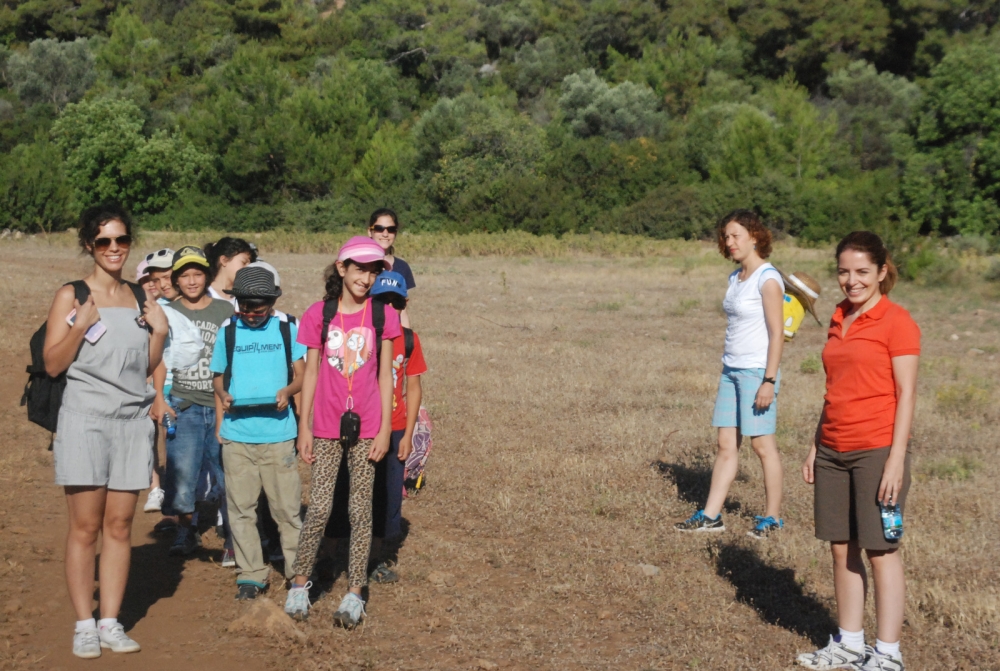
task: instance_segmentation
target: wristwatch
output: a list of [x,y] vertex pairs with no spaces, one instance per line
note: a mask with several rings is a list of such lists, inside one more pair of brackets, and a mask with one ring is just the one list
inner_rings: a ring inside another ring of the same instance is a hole
[[764,377],[762,381],[762,385],[764,383],[771,383],[772,385],[776,385],[776,381],[775,378],[769,377]]

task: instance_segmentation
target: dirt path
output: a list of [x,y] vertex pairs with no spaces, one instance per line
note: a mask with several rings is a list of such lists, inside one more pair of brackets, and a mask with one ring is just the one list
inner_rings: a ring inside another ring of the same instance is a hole
[[[689,248],[684,259],[642,260],[591,259],[548,261],[446,259],[413,263],[419,283],[412,307],[431,370],[423,382],[436,433],[427,491],[403,506],[409,532],[399,555],[400,584],[371,587],[367,625],[353,633],[333,628],[330,619],[345,585],[343,575],[315,605],[310,621],[298,626],[306,641],[228,629],[248,608],[233,599],[235,574],[217,566],[219,541],[208,531],[203,553],[186,561],[166,557],[166,539],[149,536],[157,517],[137,512],[132,571],[122,618],[144,651],[85,663],[70,656],[72,617],[62,574],[65,511],[61,491],[54,486],[46,436],[18,408],[29,335],[42,319],[56,285],[82,275],[87,265],[71,251],[25,242],[0,244],[0,404],[0,669],[303,669],[790,669],[796,653],[822,643],[835,625],[827,548],[812,537],[812,493],[796,475],[802,445],[815,421],[823,376],[800,373],[800,363],[820,350],[823,333],[808,325],[786,353],[779,435],[787,476],[784,533],[772,543],[755,543],[744,536],[763,503],[759,464],[746,455],[727,505],[727,532],[709,539],[678,536],[669,526],[693,511],[706,494],[713,445],[710,421],[724,321],[716,308],[728,266],[715,260],[711,249]],[[995,522],[1000,506],[981,485],[1000,475],[1000,461],[986,432],[969,428],[994,421],[992,405],[975,417],[937,415],[934,386],[958,380],[969,347],[996,351],[997,329],[970,311],[943,319],[928,311],[936,296],[908,299],[925,331],[928,353],[914,440],[924,460],[971,454],[978,470],[967,481],[920,476],[911,494],[907,555],[910,596],[903,647],[910,669],[999,669]],[[299,314],[319,295],[324,257],[270,255],[282,276],[282,309]],[[817,252],[798,250],[798,266],[825,278],[826,259]],[[977,358],[974,374],[997,375],[1000,363]],[[985,334],[954,343],[940,329]],[[269,598],[281,605],[285,593],[274,573]]]

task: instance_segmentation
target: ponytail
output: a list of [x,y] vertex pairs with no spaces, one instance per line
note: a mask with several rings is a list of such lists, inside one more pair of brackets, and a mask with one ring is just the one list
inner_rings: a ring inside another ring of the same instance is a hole
[[[324,272],[325,289],[324,302],[338,300],[341,298],[343,290],[343,280],[337,268],[336,261],[327,266]],[[352,259],[348,259],[342,262],[346,269],[354,263]]]
[[886,265],[887,270],[886,275],[879,285],[879,287],[881,294],[886,295],[890,292],[895,285],[898,279],[898,269],[890,258],[886,258]]
[[849,234],[838,243],[836,250],[836,257],[838,261],[844,251],[851,250],[865,253],[877,267],[879,271],[886,268],[886,275],[879,284],[880,293],[886,295],[892,290],[898,279],[898,269],[892,261],[888,251],[883,241],[877,234],[867,231],[856,231]]

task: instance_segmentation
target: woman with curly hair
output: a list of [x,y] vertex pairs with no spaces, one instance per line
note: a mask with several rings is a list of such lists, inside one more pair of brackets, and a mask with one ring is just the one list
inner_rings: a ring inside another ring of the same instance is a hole
[[780,273],[766,260],[771,251],[771,234],[753,211],[735,210],[719,220],[717,238],[720,254],[741,266],[730,275],[723,306],[727,319],[723,364],[712,424],[718,429],[718,450],[713,470],[709,496],[704,508],[674,527],[680,532],[720,532],[726,530],[720,513],[738,470],[738,452],[743,434],[751,437],[751,445],[763,466],[766,501],[766,514],[757,517],[757,524],[747,535],[761,540],[784,525],[780,515],[782,496],[783,470],[775,436],[778,392],[780,384],[779,366],[783,347],[783,302],[784,286]]

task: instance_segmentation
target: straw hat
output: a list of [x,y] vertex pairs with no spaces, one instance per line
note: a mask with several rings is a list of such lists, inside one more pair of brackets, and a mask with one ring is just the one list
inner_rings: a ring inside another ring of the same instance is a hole
[[785,285],[785,291],[796,298],[816,320],[818,324],[822,326],[822,323],[817,314],[814,307],[814,303],[818,299],[821,292],[821,287],[817,281],[806,273],[799,271],[787,275],[779,270]]

